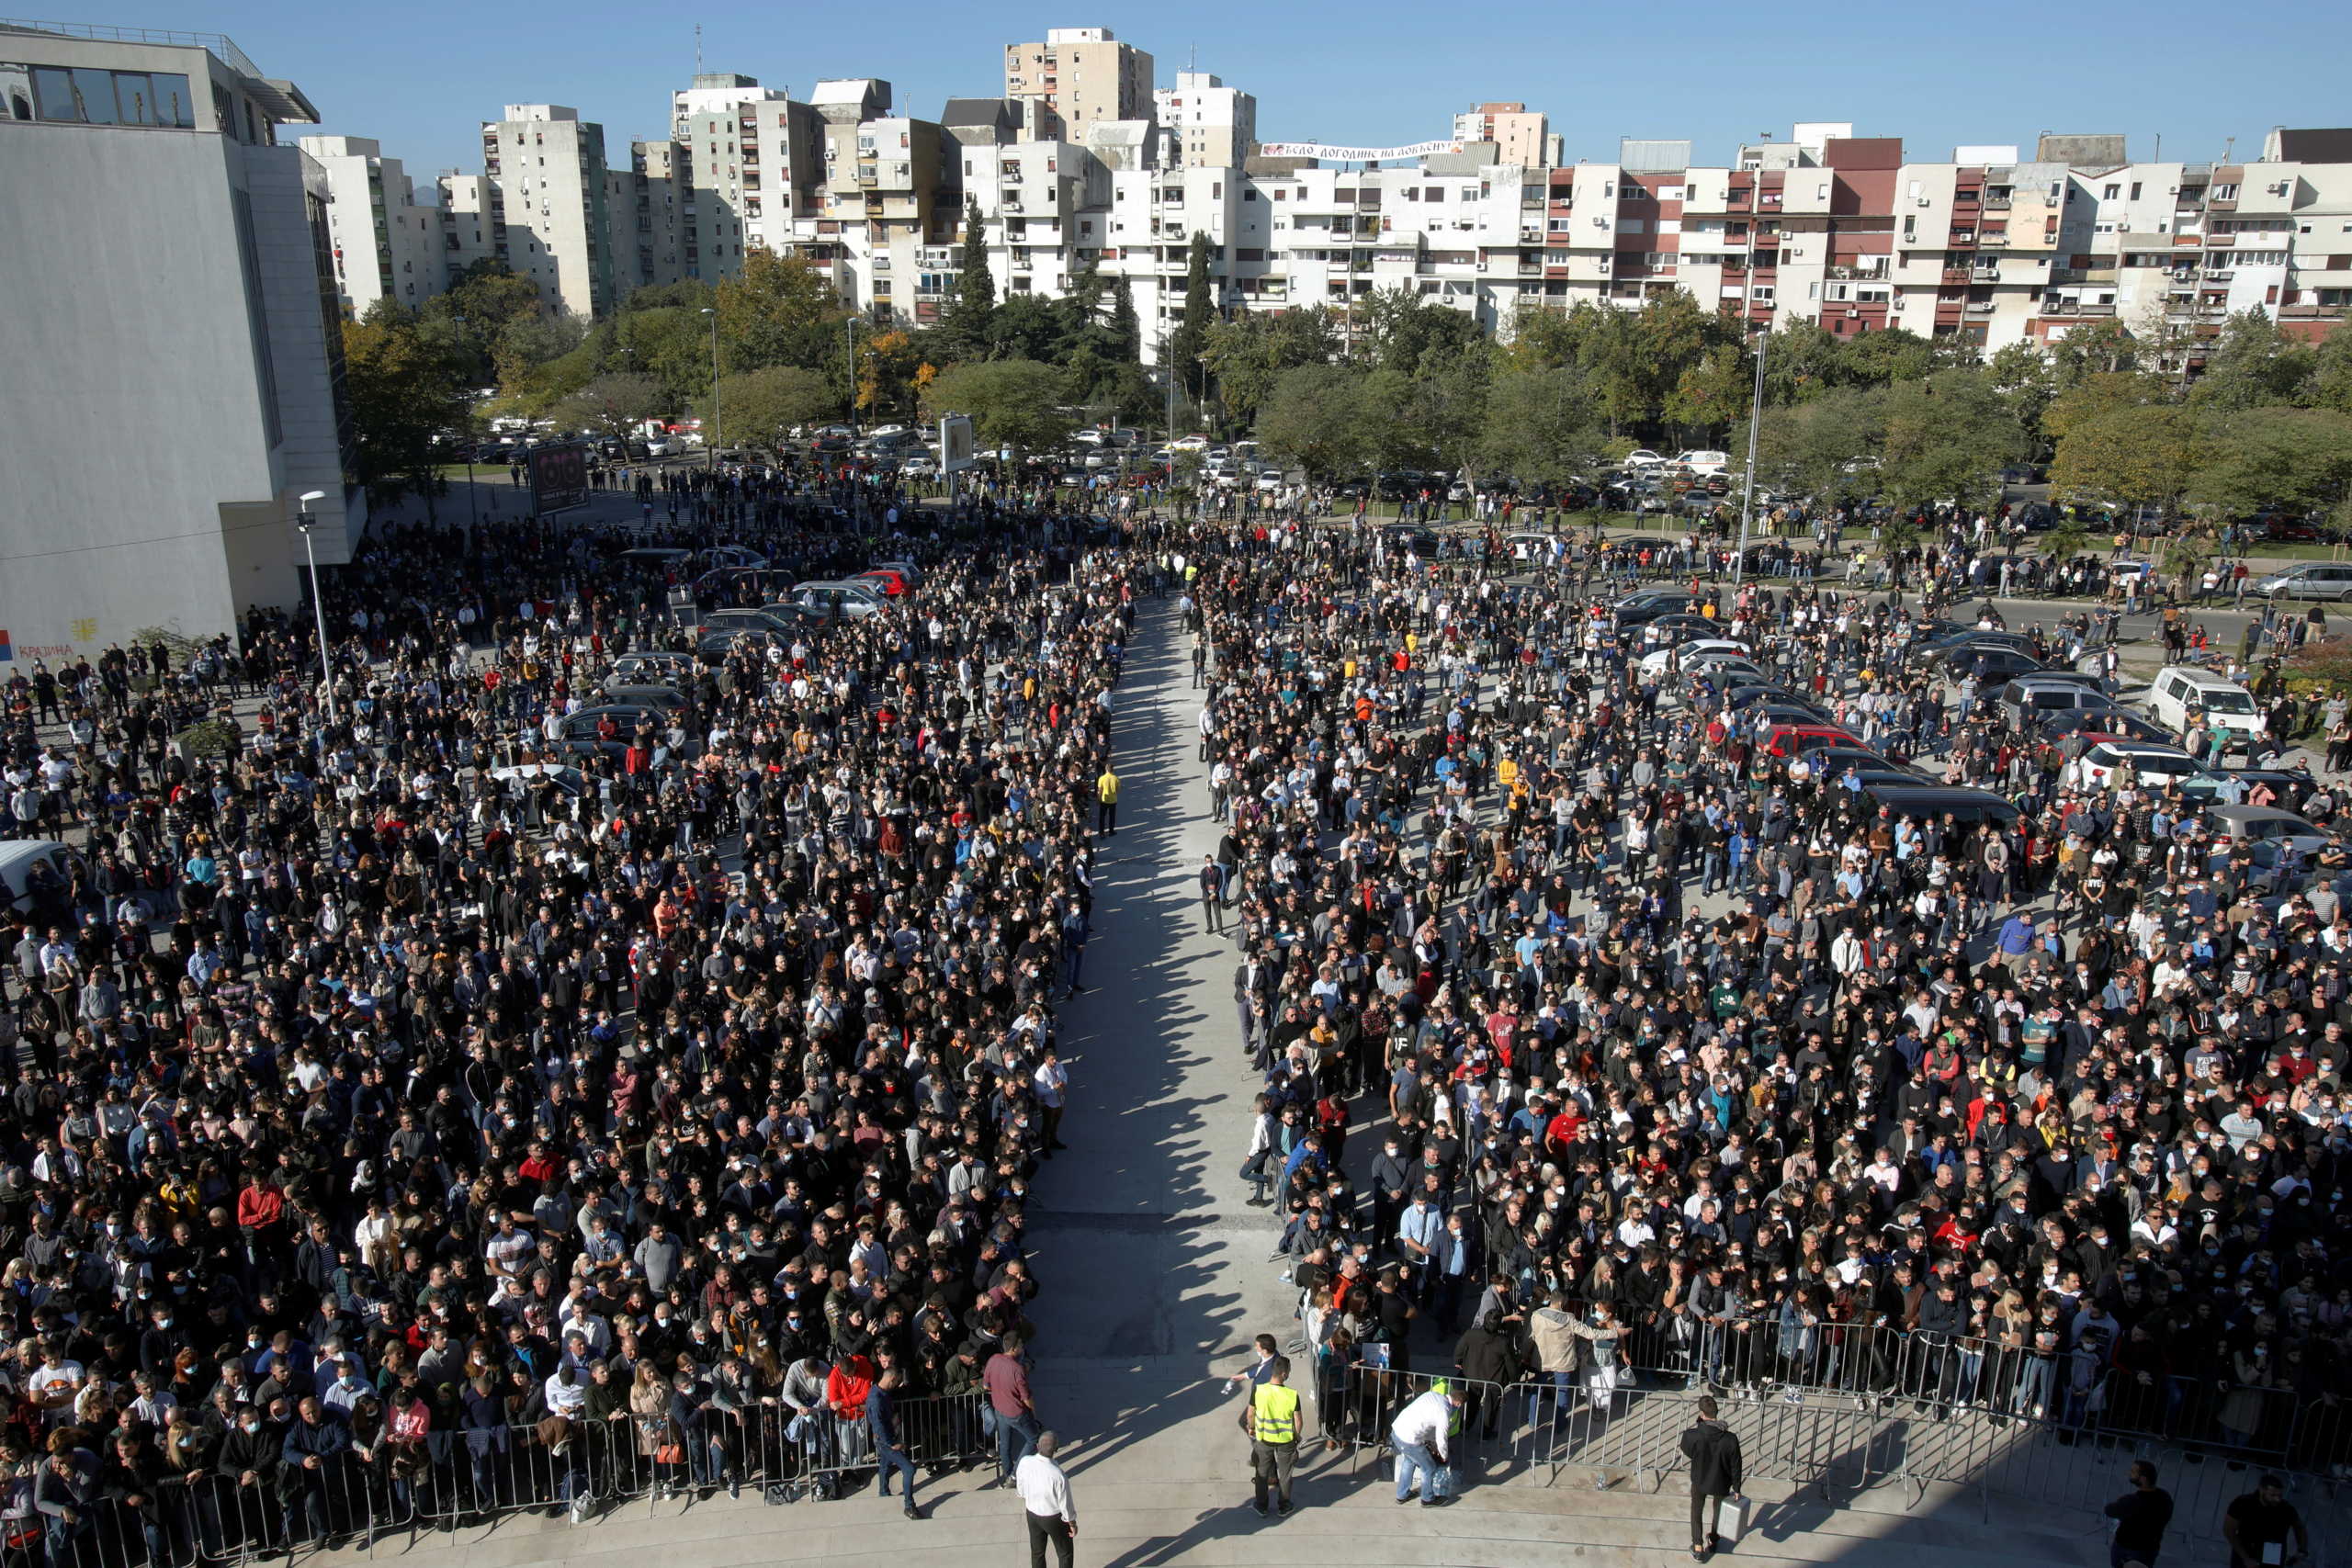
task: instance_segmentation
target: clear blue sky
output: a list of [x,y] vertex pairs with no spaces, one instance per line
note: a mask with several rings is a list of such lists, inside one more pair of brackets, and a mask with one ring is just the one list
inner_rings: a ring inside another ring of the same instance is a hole
[[294,0],[95,0],[67,20],[227,32],[267,73],[297,82],[322,111],[325,132],[377,137],[416,175],[479,166],[478,123],[509,102],[569,103],[603,125],[616,163],[631,139],[664,132],[669,92],[690,85],[699,19],[707,70],[744,72],[803,97],[818,78],[875,75],[892,81],[899,111],[934,118],[945,98],[1001,92],[1001,47],[1057,26],[1103,25],[1152,53],[1163,85],[1197,49],[1197,65],[1259,96],[1261,138],[1395,144],[1448,135],[1453,114],[1482,100],[1521,100],[1548,113],[1570,160],[1613,158],[1619,135],[1690,139],[1698,164],[1728,162],[1738,141],[1804,120],[1852,120],[1859,135],[1901,135],[1912,158],[1944,160],[1956,143],[2031,143],[2041,130],[2128,133],[2131,155],[2211,161],[2234,135],[2239,157],[2256,155],[2269,127],[2345,124],[2352,110],[2341,90],[2343,10],[2307,0],[2237,7],[2169,1],[2082,6],[2003,0],[1931,6],[1894,0],[1804,5],[1398,5],[1390,0],[1300,6],[1199,0],[1186,7],[1085,3],[1053,8],[712,0],[702,8],[598,1],[488,6],[430,0],[390,6],[322,6]]

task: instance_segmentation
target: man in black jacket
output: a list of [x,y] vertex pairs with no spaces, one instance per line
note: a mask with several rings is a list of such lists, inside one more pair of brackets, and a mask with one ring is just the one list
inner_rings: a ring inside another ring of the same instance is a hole
[[1717,1402],[1710,1394],[1698,1400],[1699,1420],[1681,1436],[1680,1450],[1690,1463],[1690,1497],[1691,1554],[1694,1560],[1704,1562],[1720,1542],[1716,1529],[1722,1499],[1741,1491],[1744,1465],[1738,1436],[1717,1418]]

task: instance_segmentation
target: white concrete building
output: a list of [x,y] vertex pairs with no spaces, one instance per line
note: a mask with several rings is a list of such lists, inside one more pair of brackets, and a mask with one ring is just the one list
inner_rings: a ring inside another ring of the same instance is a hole
[[317,123],[317,113],[293,84],[267,78],[226,38],[82,29],[0,28],[0,179],[12,220],[0,227],[0,269],[9,306],[0,313],[0,357],[21,371],[11,412],[6,503],[0,506],[0,626],[17,663],[99,651],[153,626],[200,637],[229,630],[246,608],[300,603],[299,497],[317,491],[315,547],[322,565],[344,562],[365,520],[342,377],[340,302],[334,274],[327,177],[300,147],[277,141],[279,125]]
[[1109,28],[1052,28],[1044,41],[1009,44],[1005,51],[1005,96],[1032,108],[1023,134],[1035,139],[1083,141],[1095,121],[1145,118],[1152,114],[1154,63],[1152,55],[1116,39]]
[[1256,139],[1256,99],[1252,94],[1224,85],[1218,76],[1205,72],[1181,71],[1172,86],[1158,88],[1153,94],[1155,118],[1173,141],[1173,163],[1195,167],[1242,168],[1253,152]]
[[[681,169],[690,234],[685,250],[686,276],[716,278],[740,272],[746,252],[762,248],[784,251],[801,236],[801,223],[820,215],[826,175],[822,154],[824,118],[814,106],[792,101],[782,89],[762,87],[755,78],[731,73],[697,75],[694,86],[673,94],[673,134],[681,152]],[[888,85],[874,83],[886,107]]]
[[447,280],[439,212],[430,205],[416,202],[413,183],[400,160],[383,157],[379,141],[362,137],[300,137],[299,144],[324,174],[330,194],[328,215],[337,284],[345,314],[358,319],[379,299],[390,299],[413,310],[442,288]]
[[476,259],[492,256],[535,283],[547,305],[590,319],[608,313],[616,302],[603,127],[580,120],[576,109],[558,105],[509,105],[502,120],[482,122],[483,175],[442,176],[444,257],[453,275]]

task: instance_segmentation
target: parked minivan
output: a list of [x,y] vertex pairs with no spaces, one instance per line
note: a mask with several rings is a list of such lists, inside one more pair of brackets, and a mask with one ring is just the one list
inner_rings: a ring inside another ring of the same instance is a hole
[[2195,667],[2175,665],[2161,669],[2150,685],[2147,705],[2154,718],[2177,734],[2185,734],[2189,727],[2191,712],[2202,712],[2210,727],[2229,732],[2231,747],[2245,747],[2263,730],[2263,718],[2252,695],[2243,687],[2213,672]]
[[2115,705],[2111,699],[2077,680],[2026,675],[2012,681],[1999,690],[1996,699],[2012,731],[2030,728],[2036,715],[2045,712],[2090,708],[2109,708]]
[[2248,585],[2251,592],[2269,597],[2311,599],[2352,603],[2352,563],[2302,562],[2264,576]]

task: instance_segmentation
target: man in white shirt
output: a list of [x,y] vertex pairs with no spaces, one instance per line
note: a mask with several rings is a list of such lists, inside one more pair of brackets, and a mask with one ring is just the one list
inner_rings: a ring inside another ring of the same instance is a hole
[[1450,1439],[1467,1395],[1457,1383],[1430,1389],[1407,1405],[1391,1427],[1390,1442],[1396,1458],[1396,1502],[1400,1506],[1411,1500],[1418,1473],[1421,1479],[1422,1506],[1443,1506],[1453,1499],[1443,1494]]
[[1047,1430],[1038,1437],[1034,1450],[1018,1461],[1014,1477],[1027,1517],[1031,1568],[1045,1568],[1046,1542],[1053,1542],[1058,1568],[1072,1568],[1077,1525],[1074,1505],[1067,1476],[1055,1461],[1058,1449],[1057,1434]]

